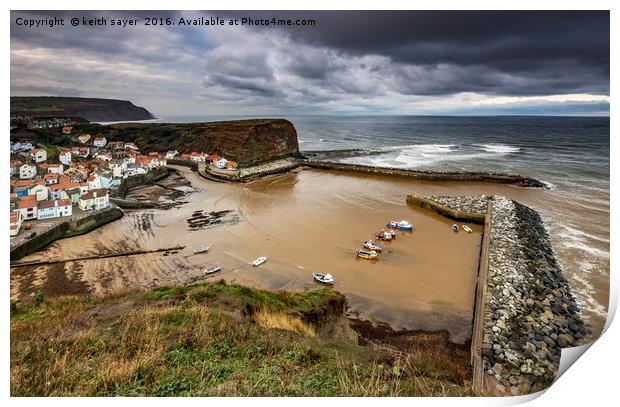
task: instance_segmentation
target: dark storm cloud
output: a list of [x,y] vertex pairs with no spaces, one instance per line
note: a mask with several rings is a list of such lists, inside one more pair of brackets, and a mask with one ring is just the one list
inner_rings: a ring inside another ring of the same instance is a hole
[[[11,12],[11,94],[55,94],[131,98],[161,110],[175,109],[181,111],[206,104],[235,114],[237,108],[274,108],[298,112],[361,111],[432,111],[436,103],[442,109],[457,109],[451,101],[473,103],[473,94],[485,103],[491,98],[586,94],[609,97],[609,12],[449,12],[445,11],[363,12],[348,11],[250,12],[123,11],[45,12]],[[211,16],[215,14],[228,17],[315,19],[316,26],[294,27],[132,27],[121,29],[106,27],[85,28],[68,26],[49,29],[32,29],[15,25],[15,17],[37,18],[64,17],[66,21],[75,16],[118,18]],[[510,100],[501,109],[510,109]]]
[[[453,86],[440,82],[436,92],[426,88],[423,94],[443,94],[470,90],[479,86],[484,92],[537,95],[555,93],[589,92],[599,94],[609,94],[609,32],[609,13],[596,11],[535,11],[511,12],[493,11],[487,12],[471,11],[316,11],[282,12],[234,12],[227,15],[263,17],[316,19],[316,27],[289,27],[281,29],[297,41],[317,46],[328,47],[352,55],[376,54],[388,57],[394,62],[422,66],[450,65],[464,68],[473,67],[500,74],[516,75],[532,80],[517,87],[510,86],[504,87],[500,81],[488,86],[486,78],[463,75],[473,82]],[[322,72],[311,70],[311,76],[323,76]]]

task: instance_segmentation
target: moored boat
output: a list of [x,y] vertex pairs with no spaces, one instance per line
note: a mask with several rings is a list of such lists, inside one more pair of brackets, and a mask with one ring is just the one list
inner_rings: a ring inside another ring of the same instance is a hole
[[389,228],[395,229],[398,228],[398,223],[395,221],[389,221],[386,226]]
[[267,261],[267,257],[263,256],[256,259],[252,262],[252,265],[256,267],[266,262]]
[[407,221],[403,220],[397,223],[397,229],[405,231],[411,231],[413,230],[413,226]]
[[328,273],[329,274],[324,275],[319,273],[313,273],[313,278],[318,282],[329,285],[333,285],[334,284],[334,280],[332,275]]
[[213,267],[207,268],[202,272],[207,275],[215,273],[221,271],[221,266],[215,266]]
[[363,247],[371,251],[380,252],[382,251],[382,247],[379,245],[375,243],[374,244],[372,240],[369,240],[363,243]]
[[472,229],[467,225],[462,225],[462,229],[466,232],[468,233],[472,233]]
[[203,245],[203,246],[199,248],[194,250],[194,254],[204,253],[209,251],[210,247],[206,245]]
[[366,259],[373,260],[378,259],[378,255],[377,252],[373,251],[369,251],[360,249],[357,249],[356,252],[357,256],[361,258]]
[[376,237],[381,240],[387,241],[391,241],[392,240],[395,238],[395,232],[391,231],[383,231],[383,230],[379,232]]
[[454,232],[458,232],[459,230],[459,226],[457,224],[453,224],[452,228]]

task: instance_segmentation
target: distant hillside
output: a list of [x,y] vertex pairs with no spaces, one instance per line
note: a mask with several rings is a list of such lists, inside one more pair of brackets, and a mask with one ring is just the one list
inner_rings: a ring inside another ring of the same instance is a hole
[[20,97],[11,97],[11,116],[18,116],[43,117],[59,117],[73,116],[81,117],[91,122],[120,121],[147,120],[155,118],[147,109],[135,105],[129,101],[110,99],[87,98],[71,97]]

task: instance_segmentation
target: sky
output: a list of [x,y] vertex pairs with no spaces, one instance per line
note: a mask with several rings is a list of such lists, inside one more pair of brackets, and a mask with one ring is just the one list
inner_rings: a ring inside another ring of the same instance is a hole
[[[610,48],[609,11],[565,12],[397,11],[217,12],[71,11],[61,12],[11,11],[11,96],[71,96],[127,99],[161,117],[188,115],[220,116],[225,115],[279,116],[294,115],[485,115],[504,114],[549,115],[609,115],[610,91]],[[245,17],[269,19],[313,19],[313,26],[229,26],[228,21]],[[222,26],[179,26],[179,18],[194,19],[202,17],[220,17],[226,24]],[[64,19],[64,26],[25,26],[22,22],[56,18]],[[145,26],[144,18],[170,18],[174,26]],[[82,18],[105,18],[107,26],[82,26]],[[138,26],[111,26],[112,20],[139,18]],[[70,25],[71,18],[81,19],[78,27]]]

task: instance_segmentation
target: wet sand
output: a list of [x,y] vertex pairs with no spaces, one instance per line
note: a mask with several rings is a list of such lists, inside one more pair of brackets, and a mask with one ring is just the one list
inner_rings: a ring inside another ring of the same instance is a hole
[[[373,176],[314,170],[306,170],[262,179],[246,184],[227,184],[211,182],[179,166],[179,171],[199,190],[187,196],[185,205],[167,210],[128,211],[126,216],[87,235],[59,241],[22,260],[31,261],[40,258],[66,258],[133,250],[149,250],[180,245],[188,246],[178,253],[159,253],[66,263],[66,274],[75,279],[76,290],[86,283],[89,291],[98,294],[119,290],[185,283],[204,280],[202,268],[220,264],[225,270],[214,277],[271,289],[310,289],[316,287],[311,272],[332,273],[336,280],[336,289],[347,295],[352,310],[359,318],[388,323],[393,329],[448,330],[453,342],[462,343],[470,338],[475,286],[482,227],[473,224],[474,234],[453,233],[450,228],[453,222],[426,210],[407,206],[404,199],[408,193],[447,195],[494,194],[505,195],[536,208],[545,216],[576,205],[548,191],[482,183],[426,182],[377,175]],[[357,259],[352,252],[390,219],[407,219],[414,224],[415,232],[400,232],[396,241],[384,243],[385,252],[377,262]],[[24,268],[11,271],[12,297],[23,297],[44,289],[53,294],[53,285],[48,283],[46,267]],[[201,223],[201,227],[192,227],[191,219],[198,211],[202,217],[225,210],[224,221]],[[559,251],[559,257],[572,284],[571,251]],[[606,304],[608,285],[603,281],[595,291],[598,300]],[[597,314],[585,313],[594,331],[602,324]],[[270,261],[257,268],[248,265],[252,260],[264,254]],[[208,254],[193,254],[193,249],[205,244],[212,246]],[[584,216],[596,217],[595,209],[582,208]],[[72,272],[78,262],[79,274]]]

